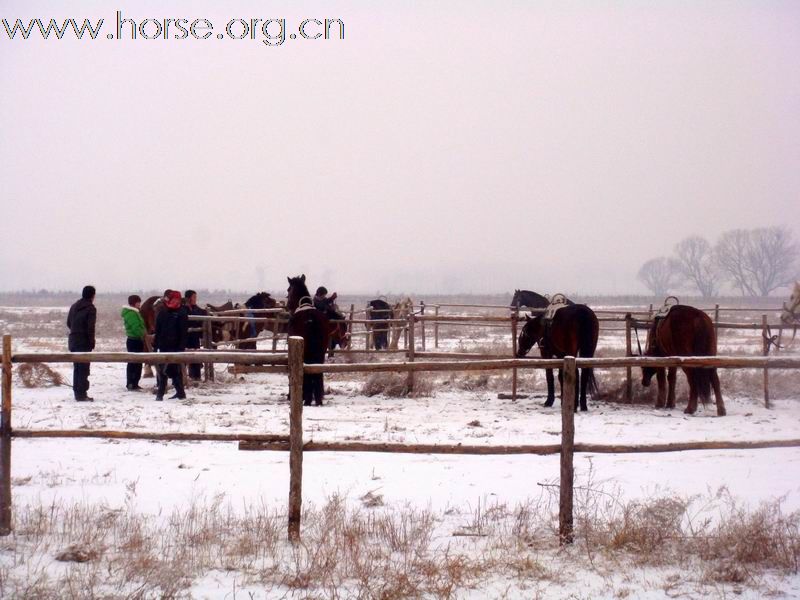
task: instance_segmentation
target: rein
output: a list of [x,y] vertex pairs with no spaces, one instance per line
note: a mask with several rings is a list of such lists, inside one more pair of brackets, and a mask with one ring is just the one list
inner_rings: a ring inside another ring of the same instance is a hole
[[766,342],[768,349],[770,345],[776,346],[774,347],[779,350],[785,348],[785,346],[779,343],[780,338],[780,334],[772,334],[771,329],[768,324],[767,328],[767,332],[765,333],[762,332],[762,337]]

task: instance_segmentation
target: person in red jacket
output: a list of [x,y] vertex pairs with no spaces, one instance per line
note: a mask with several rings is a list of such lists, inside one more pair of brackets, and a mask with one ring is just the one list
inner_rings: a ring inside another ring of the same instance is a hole
[[[186,347],[188,323],[186,312],[182,309],[181,294],[177,291],[169,290],[165,297],[165,308],[161,310],[156,318],[154,343],[153,344],[154,350],[161,352],[183,352]],[[180,365],[176,364],[168,364],[158,369],[157,390],[156,401],[162,401],[167,385],[167,378],[171,379],[177,393],[170,398],[182,399],[186,398]]]

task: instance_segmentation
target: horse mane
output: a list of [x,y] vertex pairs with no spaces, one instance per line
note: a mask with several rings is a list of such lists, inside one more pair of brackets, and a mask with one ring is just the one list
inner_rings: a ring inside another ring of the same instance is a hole
[[525,306],[531,308],[546,308],[550,301],[544,296],[533,291],[529,290],[522,290],[516,289],[511,302],[511,306]]

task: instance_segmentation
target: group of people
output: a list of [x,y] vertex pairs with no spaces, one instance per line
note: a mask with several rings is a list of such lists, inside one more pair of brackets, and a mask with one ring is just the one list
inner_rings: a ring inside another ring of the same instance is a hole
[[[136,353],[148,351],[167,352],[181,352],[187,349],[200,348],[201,336],[199,332],[189,332],[188,315],[206,314],[197,304],[197,293],[193,290],[187,290],[183,295],[178,291],[167,289],[161,299],[163,306],[158,312],[155,321],[154,336],[150,339],[145,321],[140,312],[142,301],[141,297],[135,294],[128,297],[128,303],[120,310],[126,337],[127,352]],[[92,352],[95,346],[96,309],[94,305],[96,290],[93,286],[84,286],[81,298],[70,307],[67,320],[69,330],[68,345],[70,352]],[[163,401],[169,379],[175,388],[175,393],[171,398],[186,399],[182,368],[177,364],[157,365],[157,382],[156,401]],[[75,400],[81,402],[94,400],[88,395],[90,368],[90,362],[75,362],[73,372],[73,388]],[[126,370],[126,388],[130,391],[142,390],[139,384],[142,374],[142,363],[128,363]],[[188,375],[190,379],[199,380],[202,374],[202,364],[189,364]]]
[[[201,334],[196,331],[189,332],[189,315],[203,315],[207,312],[197,305],[197,292],[187,289],[183,295],[178,291],[167,289],[161,298],[162,306],[157,312],[152,340],[141,312],[142,300],[138,295],[131,295],[121,312],[126,338],[126,350],[131,353],[139,353],[148,351],[163,352],[181,352],[187,349],[196,349],[201,347]],[[68,345],[70,352],[92,352],[95,347],[96,310],[94,303],[96,292],[94,286],[84,286],[81,298],[70,307],[67,322],[69,330]],[[289,325],[290,335],[296,326],[299,331],[305,331],[307,327],[320,328],[318,312],[322,315],[339,314],[335,305],[337,294],[328,295],[327,288],[320,286],[313,298],[305,297]],[[163,401],[169,379],[175,388],[174,399],[186,399],[182,367],[178,364],[165,364],[156,366],[157,380],[156,401]],[[73,387],[75,400],[81,402],[94,401],[88,394],[90,369],[90,362],[74,362]],[[303,395],[305,404],[316,403],[321,405],[324,392],[322,375],[304,377]],[[143,364],[139,362],[126,364],[126,390],[139,392]],[[324,331],[325,343],[318,348],[307,346],[305,360],[310,363],[322,363],[327,349],[328,332]],[[190,379],[199,380],[202,375],[202,364],[189,364],[188,375]]]

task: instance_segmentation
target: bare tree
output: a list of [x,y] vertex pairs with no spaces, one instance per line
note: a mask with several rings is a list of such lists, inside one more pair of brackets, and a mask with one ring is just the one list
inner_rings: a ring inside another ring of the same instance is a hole
[[679,265],[675,259],[664,257],[660,257],[649,260],[643,264],[638,273],[638,279],[656,296],[665,296],[676,285],[679,273]]
[[720,270],[715,258],[713,249],[707,240],[699,236],[690,236],[676,245],[675,250],[679,272],[698,290],[702,297],[711,297],[717,294],[721,277]]
[[715,251],[718,263],[734,285],[741,291],[742,295],[757,296],[766,296],[776,289],[790,284],[798,275],[798,259],[800,248],[793,242],[791,230],[779,227],[770,227],[750,230],[733,230],[723,234],[716,246]]
[[757,295],[752,287],[747,268],[748,259],[747,259],[749,243],[749,231],[741,229],[736,229],[724,233],[716,244],[715,251],[718,263],[733,285],[739,289],[743,296],[748,295],[753,296]]

